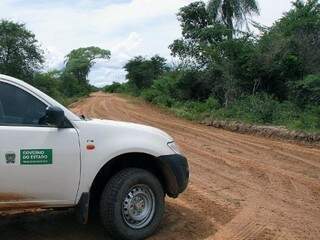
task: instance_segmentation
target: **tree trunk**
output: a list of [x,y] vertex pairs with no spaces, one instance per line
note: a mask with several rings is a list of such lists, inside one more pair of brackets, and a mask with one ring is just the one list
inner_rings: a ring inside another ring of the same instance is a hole
[[232,40],[233,38],[233,23],[232,18],[233,17],[229,16],[227,18],[227,26],[229,31],[228,34],[228,40]]

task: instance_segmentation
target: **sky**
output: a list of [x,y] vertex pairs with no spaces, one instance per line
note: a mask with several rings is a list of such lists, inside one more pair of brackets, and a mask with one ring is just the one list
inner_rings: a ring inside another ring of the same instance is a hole
[[[73,49],[81,47],[95,46],[111,50],[112,56],[110,60],[97,60],[89,75],[90,83],[99,87],[109,84],[115,81],[124,83],[126,74],[123,67],[128,60],[138,55],[148,57],[158,54],[167,58],[169,62],[174,61],[171,57],[168,47],[174,40],[181,37],[181,30],[176,15],[180,8],[195,0],[0,0],[0,18],[25,23],[28,29],[34,32],[41,46],[45,51],[46,62],[45,69],[49,70],[63,67],[64,57]],[[283,13],[291,9],[291,0],[258,0],[261,15],[253,17],[255,21],[267,26],[271,26],[273,22],[281,17]]]

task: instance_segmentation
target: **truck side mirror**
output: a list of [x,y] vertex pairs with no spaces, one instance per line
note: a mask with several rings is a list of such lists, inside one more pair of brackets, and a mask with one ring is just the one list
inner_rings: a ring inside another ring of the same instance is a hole
[[57,107],[48,106],[46,110],[46,119],[48,124],[54,125],[58,127],[59,128],[63,127],[65,119],[65,115],[63,110],[61,108]]

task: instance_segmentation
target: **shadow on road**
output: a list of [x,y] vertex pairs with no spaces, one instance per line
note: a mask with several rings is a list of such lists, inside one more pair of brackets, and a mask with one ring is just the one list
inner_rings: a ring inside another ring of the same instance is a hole
[[[0,239],[21,240],[106,240],[102,227],[98,224],[81,225],[76,222],[73,211],[67,210],[69,211],[49,211],[35,214],[30,212],[26,214],[0,217]],[[164,220],[158,232],[152,239],[204,239],[215,232],[214,226],[203,216],[201,216],[189,209],[185,208],[173,203],[167,203],[167,208]]]
[[164,219],[160,228],[157,234],[151,238],[155,240],[166,239],[177,239],[200,240],[205,239],[212,235],[217,231],[216,228],[206,215],[200,213],[189,208],[186,208],[180,205],[174,203],[168,202],[166,208],[166,213]]
[[51,211],[34,214],[30,213],[30,214],[17,215],[13,216],[0,217],[0,239],[21,240],[77,240],[104,240],[106,239],[100,226],[92,224],[86,225],[78,224],[74,216],[74,212],[69,210],[70,211]]

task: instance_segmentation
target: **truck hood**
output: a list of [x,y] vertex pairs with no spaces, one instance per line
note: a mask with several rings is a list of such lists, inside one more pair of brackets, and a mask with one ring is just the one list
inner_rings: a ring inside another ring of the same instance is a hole
[[169,141],[173,141],[173,139],[170,135],[163,131],[157,128],[145,125],[133,123],[132,122],[116,121],[110,120],[96,119],[87,120],[93,124],[102,125],[106,125],[112,128],[118,128],[132,130],[143,133],[143,132],[146,133],[154,135],[157,135],[163,138],[165,138]]

